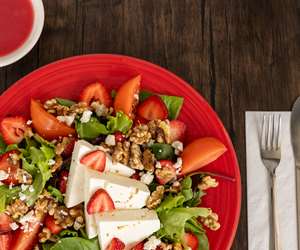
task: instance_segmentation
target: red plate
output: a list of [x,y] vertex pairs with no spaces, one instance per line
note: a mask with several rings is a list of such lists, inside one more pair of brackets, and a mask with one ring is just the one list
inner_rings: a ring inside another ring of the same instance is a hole
[[109,89],[117,88],[125,81],[138,74],[142,74],[142,88],[159,93],[177,95],[184,97],[184,105],[179,118],[186,123],[188,127],[188,141],[198,137],[211,136],[218,138],[227,146],[228,150],[223,156],[216,161],[205,168],[206,170],[213,171],[234,177],[236,181],[232,182],[225,181],[220,179],[220,184],[218,188],[209,190],[209,194],[203,200],[204,206],[210,207],[219,214],[221,225],[220,231],[212,232],[208,231],[208,236],[212,250],[223,250],[230,249],[237,228],[240,210],[241,196],[241,188],[239,168],[235,152],[229,137],[224,127],[216,114],[205,100],[191,87],[184,81],[168,71],[160,67],[145,61],[129,57],[116,55],[88,55],[69,58],[53,63],[43,67],[33,72],[20,80],[1,95],[0,100],[0,118],[10,115],[18,115],[16,114],[28,115],[30,98],[34,98],[43,100],[53,97],[62,97],[76,100],[84,86],[97,80],[107,85]]

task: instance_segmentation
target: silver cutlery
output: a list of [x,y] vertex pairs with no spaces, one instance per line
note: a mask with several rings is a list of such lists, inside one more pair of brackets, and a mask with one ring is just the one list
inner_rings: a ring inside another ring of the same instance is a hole
[[277,210],[276,187],[276,170],[279,165],[281,157],[281,143],[280,139],[281,135],[281,115],[268,114],[263,116],[260,145],[260,150],[261,156],[263,163],[267,170],[269,175],[270,191],[270,231],[271,229],[270,238],[270,250],[281,250]]
[[298,238],[298,249],[300,249],[300,201],[299,196],[300,198],[300,97],[298,97],[295,103],[294,103],[291,115],[291,139],[295,161],[295,166],[296,186],[296,192],[297,212],[297,222],[298,230],[297,234]]

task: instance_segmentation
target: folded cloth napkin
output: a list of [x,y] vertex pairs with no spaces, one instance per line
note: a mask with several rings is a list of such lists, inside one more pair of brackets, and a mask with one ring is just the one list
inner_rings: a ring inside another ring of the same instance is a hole
[[[269,235],[270,231],[269,224],[269,201],[270,193],[268,183],[268,176],[267,171],[261,160],[260,153],[260,148],[259,141],[263,115],[269,112],[246,112],[246,145],[247,181],[248,220],[248,241],[250,250],[269,250]],[[281,142],[281,159],[280,164],[277,169],[277,203],[279,222],[279,231],[282,246],[282,250],[297,250],[297,225],[296,202],[295,167],[290,135],[290,112],[273,112],[271,113],[281,114],[282,119]]]

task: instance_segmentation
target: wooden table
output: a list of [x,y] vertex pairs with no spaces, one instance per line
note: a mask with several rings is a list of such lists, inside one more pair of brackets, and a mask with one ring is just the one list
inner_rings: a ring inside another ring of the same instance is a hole
[[245,159],[244,114],[245,110],[289,110],[294,99],[300,94],[300,19],[299,4],[294,0],[269,0],[265,1],[255,0],[244,1],[240,0],[74,0],[44,0],[46,15],[44,30],[38,43],[26,57],[14,64],[0,70],[0,91],[4,90],[17,80],[37,68],[56,60],[74,55],[90,53],[115,53],[124,54],[144,59],[165,67],[185,79],[204,96],[220,116],[230,134],[237,151],[240,164],[243,188],[243,198],[240,223],[232,249],[239,250],[247,250],[246,168]]

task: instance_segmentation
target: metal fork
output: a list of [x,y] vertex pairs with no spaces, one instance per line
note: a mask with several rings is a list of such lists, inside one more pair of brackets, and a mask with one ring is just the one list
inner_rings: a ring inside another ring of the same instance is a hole
[[270,239],[269,250],[281,250],[281,245],[279,235],[279,230],[277,210],[276,187],[276,170],[279,165],[281,157],[281,118],[280,114],[278,115],[271,114],[269,115],[265,115],[263,116],[261,136],[261,140],[260,151],[262,160],[269,174],[270,196],[271,201],[269,205],[270,209],[270,228],[271,232],[270,235]]

